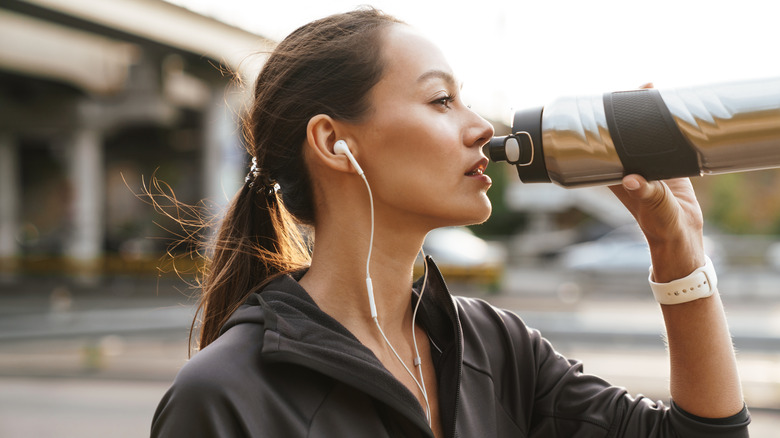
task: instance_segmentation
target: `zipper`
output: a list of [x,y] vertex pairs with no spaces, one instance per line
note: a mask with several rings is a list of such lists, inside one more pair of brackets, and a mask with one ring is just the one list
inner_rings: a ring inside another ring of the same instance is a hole
[[[458,414],[460,395],[461,379],[462,375],[463,347],[461,327],[460,325],[459,318],[455,318],[456,326],[457,340],[457,381],[455,399],[453,418],[451,428],[451,432],[448,436],[456,438],[456,425]],[[453,299],[453,306],[455,306],[455,310],[457,313],[457,304]]]
[[[463,339],[459,316],[458,304],[456,300],[447,292],[449,299],[449,304],[454,314],[450,316],[454,322],[454,326],[456,337],[456,358],[457,364],[455,401],[454,406],[452,422],[448,430],[444,430],[445,436],[448,437],[456,438],[456,429],[459,405],[460,403],[460,393],[462,372],[463,352]],[[441,273],[436,266],[431,256],[426,256],[425,264],[429,264],[427,271],[428,275],[436,276],[439,284],[443,285],[444,290],[447,291],[446,284]],[[439,346],[433,345],[440,351]]]

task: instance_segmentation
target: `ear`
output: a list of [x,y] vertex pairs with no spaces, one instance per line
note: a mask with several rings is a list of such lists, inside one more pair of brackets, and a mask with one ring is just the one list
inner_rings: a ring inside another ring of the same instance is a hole
[[343,127],[329,116],[324,114],[319,114],[310,119],[307,126],[307,146],[313,157],[318,163],[323,164],[331,169],[343,172],[354,172],[347,157],[342,154],[336,154],[334,151],[334,145],[338,139],[345,139],[349,144],[349,140],[339,135],[341,131],[344,131]]

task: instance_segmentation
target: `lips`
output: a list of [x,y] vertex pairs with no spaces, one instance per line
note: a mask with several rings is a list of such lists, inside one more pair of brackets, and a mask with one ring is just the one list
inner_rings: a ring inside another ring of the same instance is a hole
[[487,158],[483,158],[477,162],[469,171],[464,174],[467,176],[479,176],[483,175],[486,168],[488,164]]

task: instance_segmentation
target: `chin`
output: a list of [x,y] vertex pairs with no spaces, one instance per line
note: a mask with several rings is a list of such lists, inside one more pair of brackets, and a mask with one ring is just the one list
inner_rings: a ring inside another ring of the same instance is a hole
[[459,223],[452,225],[456,226],[463,225],[463,226],[474,225],[482,224],[490,218],[492,211],[492,206],[489,200],[485,196],[484,204],[477,206],[475,204],[473,210],[468,212],[468,216],[464,217]]
[[492,206],[490,201],[485,194],[476,198],[470,197],[469,199],[451,200],[445,205],[440,205],[428,210],[425,216],[427,225],[432,229],[446,227],[464,226],[481,224],[488,220],[492,212]]
[[490,218],[492,210],[487,213],[480,218],[467,225],[476,225],[481,224],[485,222]]
[[483,202],[484,202],[480,218],[477,222],[473,224],[479,224],[483,223],[489,219],[492,213],[492,204],[490,200],[485,193],[483,196]]

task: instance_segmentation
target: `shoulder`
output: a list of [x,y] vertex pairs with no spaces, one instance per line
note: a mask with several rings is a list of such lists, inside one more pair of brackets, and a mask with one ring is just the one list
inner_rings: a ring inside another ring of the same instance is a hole
[[316,408],[332,385],[329,379],[306,367],[287,362],[277,354],[272,354],[279,341],[278,332],[273,330],[275,323],[283,324],[270,314],[259,311],[259,306],[245,306],[235,313],[217,340],[193,356],[178,373],[172,385],[158,405],[152,424],[152,437],[183,436],[194,437],[231,436],[300,436]]
[[237,325],[226,331],[211,344],[194,355],[182,368],[174,381],[174,385],[213,385],[228,386],[247,377],[247,373],[257,368],[249,364],[257,364],[262,347],[263,332],[261,327],[246,325]]
[[210,344],[197,353],[183,366],[173,383],[174,388],[220,391],[229,390],[240,385],[245,381],[261,371],[259,367],[266,326],[266,312],[260,306],[245,304],[236,311],[222,329],[220,335]]
[[563,376],[570,375],[574,376],[582,374],[582,364],[561,355],[539,331],[526,325],[520,316],[512,311],[496,307],[480,299],[457,297],[456,301],[463,339],[463,363],[476,371],[492,376],[497,385],[507,387],[516,386],[518,390],[554,384]]
[[521,318],[514,312],[496,307],[479,298],[455,297],[464,345],[464,362],[474,367],[494,374],[503,372],[508,366],[524,370],[525,377],[532,377],[543,363],[558,356],[554,349],[539,331],[528,327]]
[[496,307],[481,299],[466,297],[454,297],[458,315],[464,335],[468,334],[485,338],[494,338],[498,336],[503,338],[507,341],[515,343],[519,342],[524,343],[540,338],[538,331],[528,328],[520,316],[514,312]]
[[259,356],[262,345],[262,327],[245,324],[235,326],[225,332],[214,342],[193,356],[182,368],[159,404],[153,419],[153,436],[219,436],[244,435],[240,428],[247,413],[256,402],[265,377]]

